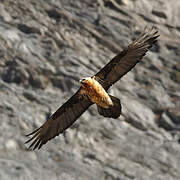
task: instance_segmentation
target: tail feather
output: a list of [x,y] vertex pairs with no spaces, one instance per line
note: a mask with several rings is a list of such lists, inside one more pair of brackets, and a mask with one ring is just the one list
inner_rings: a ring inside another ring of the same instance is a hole
[[113,96],[109,95],[111,99],[113,102],[113,106],[111,106],[108,108],[103,108],[97,105],[97,107],[99,114],[105,117],[113,118],[116,119],[120,116],[121,112],[121,104],[120,99],[117,98]]

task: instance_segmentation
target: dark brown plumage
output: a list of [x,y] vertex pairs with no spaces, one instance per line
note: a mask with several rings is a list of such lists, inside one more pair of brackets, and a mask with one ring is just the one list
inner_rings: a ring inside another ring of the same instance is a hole
[[[134,67],[137,63],[141,61],[143,57],[151,46],[155,43],[158,36],[158,32],[153,28],[150,29],[146,28],[145,29],[133,43],[132,43],[124,50],[117,55],[94,76],[88,79],[82,80],[82,85],[76,93],[65,103],[39,128],[26,136],[34,135],[25,143],[32,141],[31,146],[30,144],[29,149],[39,149],[51,139],[63,132],[73,124],[92,104],[96,103],[99,114],[105,117],[115,118],[115,119],[119,117],[121,113],[121,104],[119,99],[107,94],[106,92],[109,88],[112,85],[120,79],[124,75]],[[86,86],[89,79],[90,84],[94,83],[94,87],[91,87],[88,91],[84,89]],[[103,103],[99,102],[99,99],[103,99]],[[92,96],[98,96],[95,98]],[[106,108],[106,102],[108,103]],[[105,105],[101,106],[101,103]],[[99,97],[101,94],[102,98]],[[104,92],[104,97],[102,96]],[[88,92],[93,91],[90,93]]]
[[79,98],[79,89],[73,96],[56,111],[42,126],[26,136],[34,135],[25,143],[27,143],[33,140],[32,144],[29,147],[30,150],[33,146],[33,150],[37,148],[40,149],[42,145],[56,136],[63,132],[69,127],[87,110],[89,106],[93,104],[88,98],[82,98],[84,97]]
[[116,56],[98,72],[95,76],[96,76],[101,79],[104,83],[102,85],[104,89],[108,90],[110,86],[114,84],[116,82],[124,75],[128,72],[139,62],[140,62],[147,52],[157,40],[158,36],[159,38],[158,31],[157,31],[153,28],[155,27],[149,28],[146,27],[142,33],[138,36],[138,38],[125,49]]
[[111,95],[109,95],[113,102],[113,106],[111,106],[108,108],[104,108],[97,105],[97,107],[99,114],[105,117],[113,118],[116,119],[120,116],[121,112],[121,107],[122,109],[120,99],[117,98]]

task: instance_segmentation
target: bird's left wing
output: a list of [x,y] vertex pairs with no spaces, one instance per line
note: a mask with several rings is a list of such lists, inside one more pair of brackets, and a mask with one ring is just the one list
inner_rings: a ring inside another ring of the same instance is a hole
[[156,42],[159,35],[158,36],[158,31],[153,27],[151,28],[145,28],[143,32],[138,36],[136,40],[129,45],[126,49],[121,52],[116,56],[98,72],[95,76],[96,79],[100,82],[103,87],[103,88],[107,90],[110,86],[116,82],[129,71],[139,62],[141,61],[143,57],[152,45]]
[[42,126],[26,136],[34,135],[25,143],[32,141],[31,146],[30,144],[29,149],[33,149],[33,150],[37,148],[40,149],[42,145],[48,143],[46,142],[50,140],[53,138],[63,132],[75,122],[77,118],[81,116],[88,108],[89,106],[93,104],[90,100],[80,95],[79,92],[81,90],[78,90],[73,96],[56,111]]

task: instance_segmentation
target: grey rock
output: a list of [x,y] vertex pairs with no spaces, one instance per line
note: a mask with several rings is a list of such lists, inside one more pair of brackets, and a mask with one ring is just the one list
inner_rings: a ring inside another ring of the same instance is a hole
[[[179,17],[180,1],[143,0],[130,0],[126,1],[114,0],[86,0],[38,1],[34,0],[24,1],[3,0],[0,5],[0,120],[0,179],[6,180],[15,179],[36,179],[69,180],[74,179],[93,180],[97,179],[106,180],[131,179],[180,180],[179,166],[180,162],[180,132],[180,93],[179,79],[180,63],[179,59],[180,51],[180,24]],[[93,75],[116,54],[136,37],[146,25],[155,25],[161,33],[157,44],[148,52],[146,57],[137,66],[110,89],[109,93],[120,98],[122,105],[122,116],[118,119],[108,119],[98,115],[95,104],[79,118],[76,123],[63,134],[49,142],[40,151],[30,152],[24,143],[27,139],[26,135],[46,121],[50,114],[56,111],[79,87],[78,80],[83,77]]]
[[12,17],[11,16],[8,12],[9,11],[5,11],[7,10],[3,7],[6,7],[2,4],[0,4],[0,13],[1,11],[0,17],[3,21],[7,22],[7,23],[12,21]]

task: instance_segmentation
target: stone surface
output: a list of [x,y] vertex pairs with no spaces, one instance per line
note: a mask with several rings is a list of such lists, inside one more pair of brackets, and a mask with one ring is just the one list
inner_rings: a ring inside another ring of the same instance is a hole
[[[140,179],[153,180],[180,180],[179,166],[180,162],[180,113],[180,58],[180,2],[174,0],[170,1],[158,0],[86,0],[82,1],[78,0],[51,0],[47,1],[25,0],[18,1],[8,0],[2,0],[0,4],[0,117],[0,179],[7,180],[15,179],[36,180],[59,180],[70,180],[74,179],[81,180],[121,180]],[[44,121],[78,89],[79,85],[78,80],[83,77],[93,75],[117,53],[135,38],[143,29],[146,25],[150,26],[154,25],[158,28],[161,35],[156,45],[148,53],[144,60],[110,89],[110,93],[120,98],[123,106],[121,118],[115,120],[101,117],[97,112],[96,106],[93,106],[79,118],[77,122],[63,134],[48,143],[39,151],[31,152],[24,143],[27,139],[25,135],[41,125]]]

